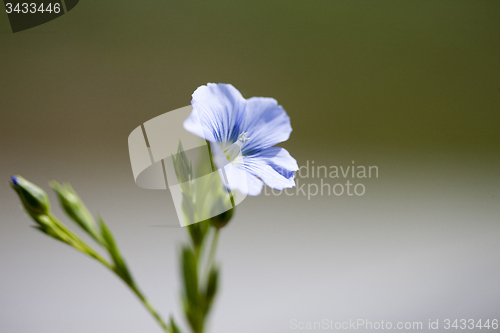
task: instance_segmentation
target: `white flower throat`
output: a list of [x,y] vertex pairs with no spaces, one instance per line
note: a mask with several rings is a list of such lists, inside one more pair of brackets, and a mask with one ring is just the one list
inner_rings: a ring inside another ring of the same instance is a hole
[[231,162],[240,154],[241,150],[241,148],[245,142],[249,140],[247,131],[244,133],[240,134],[237,141],[224,150],[224,153],[229,162]]

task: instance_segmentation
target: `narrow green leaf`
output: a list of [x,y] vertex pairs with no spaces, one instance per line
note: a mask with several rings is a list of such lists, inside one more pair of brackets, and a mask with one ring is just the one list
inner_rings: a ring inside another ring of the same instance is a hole
[[120,253],[113,236],[110,230],[102,219],[103,218],[98,217],[98,221],[102,232],[102,238],[105,245],[114,263],[116,273],[121,277],[124,281],[132,286],[134,283],[133,279],[127,267],[125,262]]
[[181,331],[175,322],[174,318],[172,317],[170,317],[170,327],[171,333],[181,333]]
[[185,246],[182,251],[182,268],[184,285],[185,295],[187,299],[189,307],[194,308],[198,307],[198,279],[197,260],[195,254],[191,248],[187,246]]
[[210,272],[207,284],[207,287],[205,292],[206,308],[205,313],[206,311],[207,314],[210,309],[213,300],[216,294],[218,286],[219,270],[217,267],[213,267]]
[[53,180],[50,185],[57,195],[61,206],[69,217],[98,242],[101,243],[101,238],[95,223],[94,219],[83,202],[74,190],[69,184],[61,185]]

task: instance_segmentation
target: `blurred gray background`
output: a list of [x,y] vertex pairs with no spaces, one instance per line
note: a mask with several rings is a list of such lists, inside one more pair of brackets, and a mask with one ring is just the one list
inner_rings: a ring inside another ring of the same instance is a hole
[[[222,234],[218,257],[222,265],[222,287],[210,322],[210,333],[291,332],[290,321],[352,320],[419,321],[454,319],[500,319],[499,202],[500,168],[500,1],[216,1],[204,2],[84,0],[68,14],[47,24],[13,35],[6,14],[0,14],[0,184],[0,333],[161,332],[153,320],[121,282],[97,263],[28,227],[33,224],[19,208],[19,201],[6,182],[14,172],[48,189],[48,180],[70,181],[94,213],[101,213],[114,232],[140,286],[164,315],[174,313],[180,320],[179,283],[177,255],[186,233],[179,227],[169,192],[142,190],[133,183],[126,138],[135,127],[160,114],[189,104],[192,91],[206,82],[230,82],[246,96],[274,96],[289,113],[294,130],[289,141],[283,144],[301,165],[314,160],[315,165],[378,165],[380,178],[363,181],[367,190],[364,196],[261,196],[247,199],[238,208],[235,218]],[[299,179],[304,183],[319,183],[320,179]]]

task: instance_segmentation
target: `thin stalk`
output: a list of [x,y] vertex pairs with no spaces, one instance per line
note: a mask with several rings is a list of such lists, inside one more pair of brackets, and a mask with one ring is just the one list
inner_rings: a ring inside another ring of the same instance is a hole
[[126,283],[132,290],[143,304],[150,313],[155,319],[158,323],[163,329],[166,333],[170,333],[170,331],[167,325],[164,321],[159,314],[147,300],[145,297],[139,290],[135,285],[131,285],[127,283]]
[[215,230],[212,242],[207,265],[207,271],[206,269],[207,275],[207,281],[208,279],[208,275],[210,274],[210,270],[213,266],[214,264],[216,251],[217,249],[219,234],[219,229],[217,228],[215,228]]
[[60,221],[52,214],[48,214],[49,217],[55,225],[66,233],[71,239],[75,241],[75,243],[69,245],[74,247],[79,250],[83,253],[95,259],[101,263],[109,269],[113,270],[113,267],[98,253],[70,229],[64,224]]

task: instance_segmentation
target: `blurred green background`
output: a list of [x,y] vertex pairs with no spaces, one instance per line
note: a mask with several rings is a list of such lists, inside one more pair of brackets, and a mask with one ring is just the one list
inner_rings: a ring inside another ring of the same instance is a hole
[[[288,332],[290,319],[308,321],[324,319],[423,320],[452,317],[489,318],[500,313],[499,266],[498,260],[500,161],[500,1],[492,1],[130,1],[104,1],[83,0],[69,13],[42,26],[12,34],[6,14],[0,16],[0,180],[16,172],[43,186],[50,179],[69,180],[93,210],[103,212],[146,292],[164,310],[177,308],[176,248],[185,230],[151,226],[177,223],[168,192],[145,191],[135,186],[128,157],[127,136],[138,125],[158,115],[189,104],[193,90],[209,81],[231,83],[246,96],[274,96],[290,115],[294,132],[284,145],[302,166],[308,160],[324,165],[379,165],[380,177],[366,182],[367,194],[360,198],[302,197],[251,198],[241,205],[234,223],[221,240],[224,288],[213,318],[213,332]],[[0,188],[1,221],[0,228],[0,332],[67,332],[70,324],[73,332],[134,332],[157,329],[130,294],[97,265],[30,230],[13,193],[6,185]]]
[[342,145],[410,149],[499,150],[500,102],[500,3],[495,1],[227,1],[186,2],[170,1],[136,1],[104,2],[85,0],[80,3],[77,10],[47,24],[16,34],[11,34],[6,15],[2,15],[1,27],[2,87],[2,132],[13,141],[28,139],[11,125],[22,123],[25,130],[37,135],[39,145],[53,138],[46,133],[64,133],[67,143],[78,145],[83,138],[106,145],[109,140],[121,140],[133,126],[161,113],[189,104],[191,92],[200,85],[209,82],[230,82],[246,96],[271,96],[277,99],[291,115],[295,132],[289,144],[332,147]]

